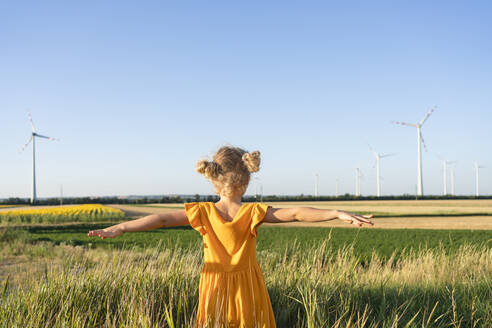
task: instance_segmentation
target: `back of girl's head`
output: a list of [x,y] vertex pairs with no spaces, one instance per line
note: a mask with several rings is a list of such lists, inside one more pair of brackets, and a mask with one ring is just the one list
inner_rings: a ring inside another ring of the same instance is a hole
[[256,151],[249,153],[239,147],[225,146],[219,149],[213,157],[213,161],[209,161],[205,159],[198,161],[196,165],[196,171],[202,174],[214,184],[217,194],[221,195],[230,196],[240,194],[244,194],[250,181],[250,173],[259,171],[260,161],[260,152]]

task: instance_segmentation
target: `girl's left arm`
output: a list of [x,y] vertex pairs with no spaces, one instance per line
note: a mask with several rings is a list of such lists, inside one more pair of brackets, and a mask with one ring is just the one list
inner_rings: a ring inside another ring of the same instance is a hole
[[185,226],[189,224],[185,211],[186,210],[180,210],[171,212],[149,215],[138,219],[125,222],[105,228],[105,229],[89,231],[88,236],[98,236],[102,238],[114,238],[126,232],[132,232],[145,231],[164,227]]
[[277,223],[297,221],[312,222],[327,221],[335,219],[339,219],[347,223],[353,224],[360,227],[364,224],[374,225],[369,219],[373,217],[373,215],[362,216],[349,212],[338,210],[329,210],[306,207],[282,208],[270,208],[266,212],[265,222],[272,223]]

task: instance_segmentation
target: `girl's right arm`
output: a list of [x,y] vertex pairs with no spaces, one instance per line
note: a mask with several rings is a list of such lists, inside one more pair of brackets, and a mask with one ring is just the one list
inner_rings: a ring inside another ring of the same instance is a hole
[[189,224],[186,214],[184,210],[149,215],[135,220],[125,222],[105,228],[105,229],[89,231],[88,236],[98,236],[102,238],[114,238],[126,232],[133,232],[150,230],[164,227],[185,226]]
[[362,216],[349,212],[337,210],[327,210],[308,207],[280,208],[270,208],[267,211],[264,222],[273,223],[277,223],[297,221],[312,222],[329,221],[337,218],[345,222],[356,225],[360,227],[364,224],[375,225],[369,219],[373,217],[373,215]]

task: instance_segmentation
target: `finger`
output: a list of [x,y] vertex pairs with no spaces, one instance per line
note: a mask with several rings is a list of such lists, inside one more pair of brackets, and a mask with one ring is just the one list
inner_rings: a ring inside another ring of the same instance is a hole
[[351,223],[356,226],[359,227],[363,226],[362,225],[362,223],[356,219],[354,219]]
[[101,238],[104,236],[104,232],[100,231],[93,231],[91,235],[90,233],[90,236],[102,237]]
[[356,216],[357,225],[358,224],[362,225],[364,223],[372,225],[375,225],[370,221],[368,220],[363,217],[359,216]]
[[374,215],[372,214],[368,215],[364,215],[363,217],[368,218],[366,219],[370,219],[374,217]]
[[368,220],[365,220],[361,222],[371,225],[375,225],[374,224],[373,222]]
[[363,222],[368,223],[373,223],[365,217],[363,216],[357,216],[358,219]]
[[359,215],[355,216],[355,219],[358,221],[364,222],[366,223],[371,222],[369,220],[361,216],[357,216]]

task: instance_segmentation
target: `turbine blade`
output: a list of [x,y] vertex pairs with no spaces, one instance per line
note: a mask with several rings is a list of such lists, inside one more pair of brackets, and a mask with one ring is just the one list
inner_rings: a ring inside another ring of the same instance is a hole
[[26,149],[29,144],[33,139],[33,135],[32,134],[28,141],[21,149],[19,152],[20,153],[21,153]]
[[36,131],[32,118],[31,114],[30,114],[29,110],[27,110],[28,118],[32,127],[32,132],[35,133]]
[[393,125],[394,124],[405,126],[417,127],[417,124],[402,122],[396,121],[392,121]]
[[435,110],[437,107],[438,106],[433,106],[435,107],[431,108],[424,118],[419,124],[419,125],[423,125],[425,122]]
[[42,135],[35,133],[35,136],[48,139],[54,141],[59,141],[59,139],[54,138]]
[[420,135],[421,141],[423,145],[426,152],[427,152],[427,147],[424,140],[422,133],[420,131]]
[[398,155],[395,153],[390,153],[392,154],[388,154],[380,155],[380,158],[388,157]]

